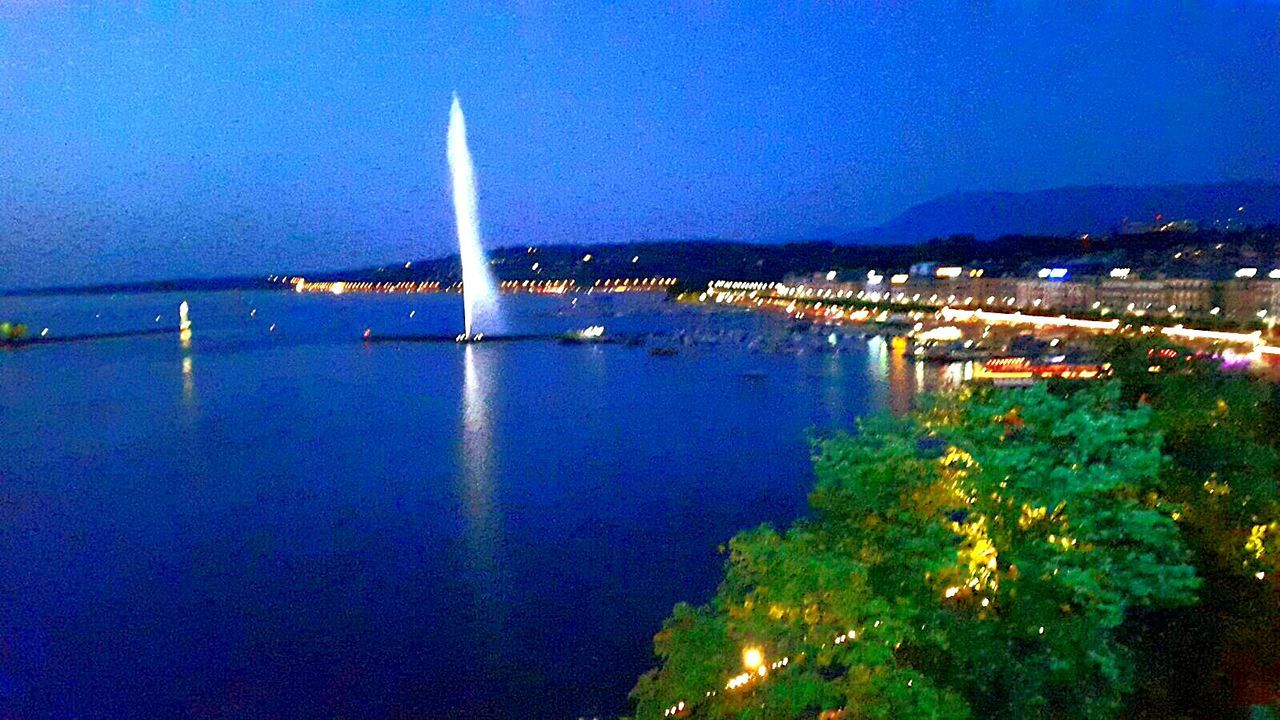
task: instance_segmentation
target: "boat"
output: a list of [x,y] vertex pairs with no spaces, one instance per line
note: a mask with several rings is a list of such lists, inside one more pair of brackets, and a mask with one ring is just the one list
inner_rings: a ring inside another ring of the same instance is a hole
[[1027,386],[1043,379],[1089,380],[1105,376],[1110,370],[1110,363],[1099,363],[1054,361],[1039,363],[1025,357],[1016,356],[992,358],[983,363],[974,365],[973,380],[989,381],[998,386]]
[[600,325],[593,325],[577,331],[560,336],[560,342],[566,344],[593,344],[609,342],[604,335],[604,327]]

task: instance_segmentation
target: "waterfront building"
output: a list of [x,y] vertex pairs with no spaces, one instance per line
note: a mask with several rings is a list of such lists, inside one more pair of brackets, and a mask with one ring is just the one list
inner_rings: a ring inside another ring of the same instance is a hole
[[1267,278],[1241,276],[1221,283],[1218,304],[1224,317],[1240,320],[1254,320],[1274,314],[1276,289],[1280,281]]
[[1202,277],[1143,277],[1130,268],[1114,268],[1104,275],[1071,275],[1067,269],[1043,268],[1034,276],[999,277],[986,275],[981,268],[919,263],[910,267],[847,271],[830,271],[786,278],[782,284],[798,297],[863,300],[939,307],[946,306],[1063,314],[1068,313],[1099,312],[1105,315],[1206,316],[1211,315],[1241,321],[1280,317],[1280,270],[1259,278],[1259,273],[1240,275],[1229,280],[1215,281]]
[[1213,306],[1213,284],[1210,280],[1195,278],[1172,278],[1144,279],[1132,274],[1105,278],[1098,281],[1097,294],[1098,309],[1114,313],[1163,314],[1182,315],[1208,312]]
[[1095,293],[1094,283],[1090,281],[1057,280],[1039,277],[1031,279],[1022,279],[1017,282],[1015,295],[1017,307],[1034,310],[1053,310],[1063,312],[1080,310],[1090,307],[1094,301]]
[[1022,279],[1014,277],[999,277],[983,275],[970,280],[975,297],[979,298],[978,302],[982,307],[999,309],[1004,308],[1013,308],[1018,306],[1018,286]]
[[1209,312],[1213,306],[1213,283],[1209,280],[1201,278],[1168,278],[1163,281],[1166,286],[1166,293],[1165,300],[1170,307],[1175,307],[1174,314],[1199,314]]

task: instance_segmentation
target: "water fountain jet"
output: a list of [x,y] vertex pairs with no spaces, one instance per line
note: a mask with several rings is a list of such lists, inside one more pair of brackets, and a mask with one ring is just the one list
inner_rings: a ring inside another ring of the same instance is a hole
[[483,334],[474,332],[477,319],[488,325],[496,321],[497,290],[481,247],[474,168],[467,142],[465,120],[457,94],[453,94],[447,137],[447,156],[452,178],[452,190],[462,272],[462,289],[464,309],[464,332],[458,338],[458,342],[474,342],[481,338]]

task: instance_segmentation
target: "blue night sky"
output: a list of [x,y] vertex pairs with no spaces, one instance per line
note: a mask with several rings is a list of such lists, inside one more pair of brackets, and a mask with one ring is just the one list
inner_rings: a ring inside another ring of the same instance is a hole
[[402,261],[451,251],[454,240],[444,141],[451,90],[462,98],[478,168],[484,238],[489,245],[708,236],[766,240],[821,236],[883,221],[913,203],[959,189],[1027,190],[1069,184],[1280,179],[1280,7],[1262,2],[866,2],[766,9],[755,3],[708,3],[701,6],[520,2],[505,10],[468,2],[428,10],[410,2],[371,12],[364,4],[282,2],[267,11],[240,4],[103,3],[102,7],[22,0],[0,3],[0,287],[334,268]]

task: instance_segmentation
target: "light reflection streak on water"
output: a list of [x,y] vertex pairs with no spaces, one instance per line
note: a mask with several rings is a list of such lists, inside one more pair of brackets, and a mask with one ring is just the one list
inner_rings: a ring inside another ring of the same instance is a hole
[[973,378],[973,362],[956,362],[934,365],[909,355],[910,347],[906,337],[899,336],[886,339],[877,335],[867,339],[867,365],[870,376],[884,381],[888,390],[887,403],[891,412],[898,416],[907,413],[915,408],[919,396],[924,393],[942,391],[954,388]]
[[896,416],[906,414],[914,408],[915,395],[921,383],[913,380],[909,370],[912,361],[906,356],[907,342],[905,337],[894,337],[889,342],[886,350],[889,369],[888,374],[889,390],[889,407]]
[[847,392],[845,380],[846,371],[844,367],[843,356],[838,353],[829,353],[826,359],[823,382],[823,399],[822,404],[827,415],[826,420],[828,427],[843,427],[848,425],[849,421],[844,415],[845,405],[844,400]]
[[179,334],[181,354],[182,390],[182,396],[183,404],[188,414],[189,419],[194,419],[196,406],[195,385],[193,367],[192,333],[187,314],[187,304],[185,300],[180,307],[180,316],[182,320],[183,326]]
[[888,376],[888,369],[887,344],[885,340],[882,336],[876,335],[871,337],[867,340],[868,358],[868,366],[873,371],[873,375]]
[[195,399],[195,389],[193,367],[193,357],[189,354],[184,354],[181,365],[183,380],[183,398],[184,404],[190,407],[194,405]]
[[944,366],[942,381],[941,385],[945,388],[953,388],[957,387],[963,383],[972,379],[973,375],[973,361],[960,362],[950,363]]
[[470,558],[469,566],[476,576],[477,590],[483,594],[496,583],[498,537],[501,519],[494,506],[494,482],[495,474],[493,424],[491,413],[492,390],[498,379],[493,365],[496,355],[471,343],[464,346],[464,368],[462,428],[460,466],[463,485],[464,535]]
[[893,379],[889,373],[887,350],[887,342],[883,336],[877,335],[872,335],[866,338],[866,368],[865,375],[872,383],[877,403],[889,405],[889,399],[893,394],[892,383]]

